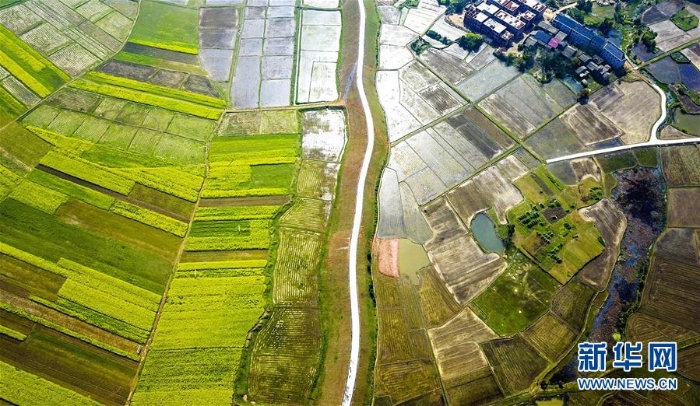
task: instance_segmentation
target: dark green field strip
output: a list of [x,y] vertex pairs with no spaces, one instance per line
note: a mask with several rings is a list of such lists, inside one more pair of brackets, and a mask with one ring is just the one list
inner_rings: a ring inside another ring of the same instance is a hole
[[32,167],[36,166],[39,162],[51,149],[51,145],[26,129],[19,124],[12,123],[0,132],[0,148],[4,150],[13,157],[17,159],[27,166]]
[[37,296],[49,300],[56,300],[58,291],[66,280],[64,276],[57,275],[6,255],[0,254],[0,290],[6,290],[16,287],[25,293],[19,296],[28,297],[31,295]]
[[[130,203],[146,209],[187,223],[193,207],[193,203],[139,184],[135,184],[128,196],[122,194],[49,167],[39,164],[37,167],[38,171],[34,171],[29,174],[29,178],[36,179],[38,183],[55,190],[60,191],[74,198],[102,209],[109,209],[115,199]],[[180,213],[172,211],[170,209],[183,211],[189,208],[190,212]]]
[[[117,196],[126,196],[118,192],[93,183],[91,182],[69,174],[43,164],[40,164],[35,167],[39,171],[52,175],[57,178],[67,181],[81,187],[92,190],[111,197],[117,198]],[[43,175],[35,175],[32,177],[38,178]],[[68,187],[64,185],[62,188],[66,189]],[[57,183],[59,182],[52,181],[52,183]],[[80,192],[72,192],[78,194]],[[78,198],[80,197],[76,196],[74,197]]]
[[0,42],[3,46],[0,50],[0,64],[8,71],[35,93],[41,97],[45,97],[56,90],[71,78],[59,69],[55,65],[24,42],[8,29],[0,25]]
[[137,363],[116,355],[50,329],[37,325],[28,337],[20,343],[0,335],[0,360],[21,368],[26,371],[93,398],[104,404],[124,404],[128,395],[131,380],[136,372]]
[[197,221],[193,222],[190,232],[190,236],[195,237],[214,237],[219,236],[223,237],[234,236],[249,236],[251,233],[251,226],[250,221],[244,220],[234,220],[232,221]]
[[151,207],[158,208],[157,211],[183,221],[188,222],[196,204],[174,196],[139,184],[137,183],[130,193],[128,197],[133,199],[132,203],[136,204],[143,207],[148,204]]
[[132,42],[149,45],[154,47],[193,54],[198,54],[199,12],[196,10],[158,2],[145,1],[141,4],[139,15],[129,39]]
[[[145,243],[141,247],[110,237],[124,231],[126,235],[137,236],[146,240],[149,236],[145,231],[159,232],[154,229],[115,215],[98,220],[109,220],[104,222],[83,223],[92,225],[93,229],[104,234],[98,234],[69,223],[13,200],[9,199],[0,203],[0,225],[4,231],[0,235],[0,240],[14,247],[55,262],[63,257],[82,264],[158,294],[162,294],[163,288],[172,268],[172,262],[149,250]],[[80,224],[81,219],[73,217],[73,221]],[[157,239],[150,244],[159,244]],[[165,238],[170,234],[161,233]],[[111,230],[116,226],[115,232]]]
[[199,69],[199,59],[197,55],[168,50],[129,42],[127,42],[122,51],[116,55],[115,59],[152,66],[161,66],[157,63],[163,61],[174,62],[191,66]]
[[0,325],[2,325],[24,334],[29,335],[32,331],[36,323],[7,311],[0,309]]
[[138,343],[145,344],[151,332],[134,326],[126,322],[119,320],[98,312],[74,302],[62,299],[55,302],[41,301],[42,304],[48,307],[89,324],[119,336]]

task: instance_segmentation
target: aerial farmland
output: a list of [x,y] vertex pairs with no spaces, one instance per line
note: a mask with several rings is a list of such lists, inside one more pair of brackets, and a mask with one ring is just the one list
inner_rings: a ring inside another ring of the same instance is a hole
[[[337,81],[341,25],[339,3],[322,2],[296,8],[294,2],[213,2],[103,1],[3,2],[0,9],[1,60],[2,224],[0,277],[2,400],[14,404],[229,404],[245,400],[275,403],[306,403],[322,370],[322,317],[319,278],[347,135],[344,107],[323,110],[304,107],[308,103],[334,103],[339,97]],[[286,370],[291,359],[298,367]]]
[[[323,0],[0,0],[0,403],[15,405],[342,405],[628,404],[693,405],[700,399],[700,330],[697,315],[700,268],[697,240],[700,235],[700,7],[689,1],[578,2],[525,0],[385,0],[374,2]],[[616,342],[676,342],[677,368],[647,373],[646,367],[627,373],[611,361]],[[673,381],[677,390],[584,390],[578,378],[631,378]],[[601,343],[609,350],[603,369],[592,373],[581,369],[580,343]]]

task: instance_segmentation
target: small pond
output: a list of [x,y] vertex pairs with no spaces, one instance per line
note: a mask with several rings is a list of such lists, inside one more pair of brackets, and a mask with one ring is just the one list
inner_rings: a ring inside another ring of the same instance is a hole
[[504,242],[497,235],[493,221],[487,215],[482,212],[477,214],[471,222],[471,230],[474,236],[481,246],[482,247],[489,252],[500,253],[504,252],[505,248]]
[[399,270],[401,275],[408,276],[414,284],[418,284],[417,272],[431,263],[427,254],[422,245],[414,243],[407,239],[399,239],[399,246],[398,254],[399,258]]
[[700,115],[694,115],[683,113],[680,109],[676,109],[674,113],[674,118],[675,126],[679,129],[691,135],[700,136]]

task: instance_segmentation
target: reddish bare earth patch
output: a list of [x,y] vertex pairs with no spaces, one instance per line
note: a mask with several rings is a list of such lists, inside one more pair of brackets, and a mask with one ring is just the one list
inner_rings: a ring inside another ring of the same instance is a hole
[[379,238],[375,238],[373,242],[373,250],[377,258],[379,272],[385,275],[396,278],[400,276],[398,261],[399,240],[395,238],[387,239]]

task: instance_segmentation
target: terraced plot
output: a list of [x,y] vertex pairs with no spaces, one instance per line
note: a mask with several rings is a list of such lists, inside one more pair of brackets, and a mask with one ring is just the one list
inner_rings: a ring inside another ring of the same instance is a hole
[[308,401],[312,384],[317,377],[321,367],[321,337],[319,270],[324,253],[325,232],[335,189],[337,171],[346,141],[345,115],[343,110],[304,111],[302,118],[302,156],[293,205],[280,219],[279,242],[276,261],[272,271],[273,276],[272,301],[274,306],[269,320],[258,334],[250,358],[250,369],[246,384],[250,398],[257,402],[276,403],[303,403]]

